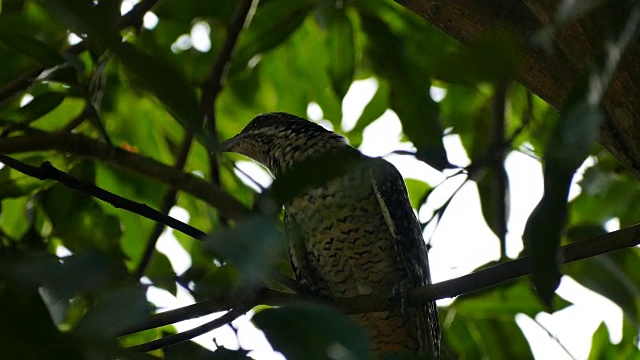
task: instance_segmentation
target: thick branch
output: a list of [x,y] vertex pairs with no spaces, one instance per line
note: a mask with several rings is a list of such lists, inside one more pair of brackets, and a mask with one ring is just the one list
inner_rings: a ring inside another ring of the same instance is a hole
[[[462,295],[490,288],[530,273],[531,267],[529,257],[524,257],[485,269],[454,279],[413,289],[409,293],[409,303],[413,305],[421,305],[430,301]],[[207,300],[182,308],[153,315],[148,321],[126,330],[123,335],[158,327],[220,311],[227,310],[237,303],[250,304],[285,305],[302,298],[301,295],[281,292],[264,288],[252,300],[242,296],[232,295],[228,297]],[[640,241],[640,224],[618,231],[598,236],[561,247],[562,263],[568,263],[639,245]],[[382,311],[389,310],[397,306],[391,295],[377,294],[338,299],[332,300],[334,305],[349,314]]]
[[[556,0],[530,1],[497,0],[493,1],[453,0],[444,1],[432,0],[395,0],[450,36],[465,44],[470,44],[483,36],[498,32],[508,31],[522,38],[527,44],[522,50],[524,64],[518,80],[534,93],[557,109],[561,109],[572,86],[594,54],[602,48],[603,34],[607,34],[608,22],[623,18],[628,10],[628,2],[605,2],[603,7],[580,19],[562,25],[561,29],[556,29],[551,51],[546,51],[533,44],[532,36],[556,18],[555,12],[560,2]],[[640,43],[636,42],[628,48],[610,85],[603,103],[609,115],[602,128],[600,143],[637,177],[640,177],[640,127],[640,98],[636,94],[640,93],[640,68],[637,63],[640,53]]]
[[37,134],[0,139],[0,153],[6,154],[36,151],[55,150],[65,153],[70,153],[78,156],[96,159],[148,176],[156,180],[201,199],[215,208],[226,217],[233,219],[238,219],[249,214],[249,210],[235,199],[215,186],[192,175],[178,172],[173,167],[165,165],[147,157],[120,149],[110,147],[105,144],[80,134],[56,133],[39,133]]
[[206,237],[205,233],[193,227],[156,210],[144,204],[136,202],[114,194],[91,183],[75,178],[56,168],[48,161],[43,163],[38,167],[32,166],[12,158],[0,153],[0,162],[26,175],[43,180],[51,179],[59,182],[67,187],[81,191],[108,203],[117,208],[124,209],[170,227],[196,239],[202,240]]

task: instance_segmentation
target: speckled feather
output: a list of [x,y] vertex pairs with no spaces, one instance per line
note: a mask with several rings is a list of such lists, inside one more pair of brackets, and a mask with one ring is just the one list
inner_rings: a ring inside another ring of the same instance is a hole
[[[379,293],[388,294],[395,289],[405,289],[430,283],[427,252],[418,222],[410,205],[404,181],[396,169],[385,160],[358,155],[363,159],[344,174],[305,191],[285,204],[285,228],[289,242],[291,262],[298,280],[322,296],[333,298]],[[306,120],[284,113],[271,113],[256,117],[241,133],[223,145],[226,150],[243,154],[263,164],[277,177],[301,162],[335,149],[357,152],[346,144],[343,137]],[[439,352],[440,332],[435,303],[430,303],[423,307],[402,313],[398,310],[353,315],[354,319],[369,331],[375,353],[382,354],[397,351],[422,352],[436,358]]]

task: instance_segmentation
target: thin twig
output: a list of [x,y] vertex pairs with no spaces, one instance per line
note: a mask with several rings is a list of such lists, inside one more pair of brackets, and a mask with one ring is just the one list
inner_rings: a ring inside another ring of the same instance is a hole
[[545,331],[550,338],[555,341],[566,354],[573,360],[577,360],[577,358],[572,355],[570,351],[566,348],[555,334],[554,334],[547,328],[537,320],[533,317],[532,319],[541,329]]
[[[454,279],[412,289],[408,295],[409,303],[413,305],[421,305],[435,300],[454,297],[490,288],[531,273],[530,258],[525,257],[504,263]],[[124,335],[170,324],[201,316],[213,312],[221,311],[231,308],[233,303],[256,304],[265,304],[274,306],[290,304],[294,301],[307,298],[303,295],[289,293],[263,288],[253,300],[240,296],[231,295],[222,299],[210,299],[182,308],[153,315],[150,319],[127,330],[120,335]],[[564,257],[563,264],[573,262],[638,245],[640,241],[640,224],[614,232],[597,236],[592,238],[561,247],[561,253]],[[332,299],[332,304],[346,313],[352,314],[390,310],[398,306],[391,294],[377,294],[345,298]],[[317,299],[321,301],[327,301],[327,299]]]
[[168,336],[146,343],[134,346],[128,349],[138,352],[147,352],[163,348],[183,342],[199,336],[229,323],[252,308],[254,306],[245,305],[241,305],[232,309],[220,317],[194,328],[183,332]]
[[91,183],[73,177],[64,172],[57,169],[48,161],[43,163],[38,167],[30,165],[0,153],[0,162],[11,168],[24,174],[41,180],[50,179],[55,180],[67,187],[81,191],[101,200],[109,203],[115,207],[123,209],[164,224],[198,240],[202,240],[206,237],[205,233],[191,226],[158,211],[144,204],[135,202],[107,191]]

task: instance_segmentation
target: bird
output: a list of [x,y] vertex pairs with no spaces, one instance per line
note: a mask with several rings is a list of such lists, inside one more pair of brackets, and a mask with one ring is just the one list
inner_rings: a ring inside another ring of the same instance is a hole
[[[288,113],[276,112],[258,115],[236,136],[222,143],[223,151],[241,154],[265,166],[277,180],[322,157],[329,163],[324,169],[342,169],[336,174],[312,179],[284,202],[284,228],[289,247],[289,256],[297,281],[312,292],[322,297],[331,299],[376,294],[398,294],[402,298],[410,288],[431,284],[427,250],[420,225],[411,206],[404,180],[396,168],[384,159],[365,156],[347,143],[346,138],[315,123]],[[393,310],[350,315],[354,320],[366,329],[372,341],[372,351],[378,356],[398,352],[426,354],[428,358],[438,359],[440,350],[440,328],[435,301],[414,309],[401,306]]]

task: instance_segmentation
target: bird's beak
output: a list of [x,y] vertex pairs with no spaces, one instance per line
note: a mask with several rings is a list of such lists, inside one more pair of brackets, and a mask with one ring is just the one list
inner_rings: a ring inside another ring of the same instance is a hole
[[241,143],[241,139],[240,135],[237,135],[232,138],[226,140],[220,144],[220,151],[223,152],[235,152],[237,146]]

